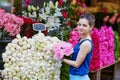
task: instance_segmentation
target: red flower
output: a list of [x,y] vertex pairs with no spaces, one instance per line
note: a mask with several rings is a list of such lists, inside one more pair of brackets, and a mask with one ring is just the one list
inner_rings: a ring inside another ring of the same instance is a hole
[[71,23],[70,25],[70,21],[67,21],[67,26],[69,26],[70,28]]
[[33,31],[31,30],[26,30],[25,35],[27,38],[31,38],[33,35]]
[[48,33],[48,29],[44,30],[46,31],[42,31],[46,36]]
[[58,3],[59,6],[63,6],[62,5],[64,1],[63,0],[59,0]]
[[62,11],[62,14],[64,18],[68,18],[68,15],[66,11]]
[[31,25],[33,22],[32,18],[24,17],[23,16],[24,24],[27,25]]
[[40,21],[33,21],[32,24],[36,23],[40,23]]
[[81,1],[79,0],[77,0],[77,4],[80,5],[81,3]]
[[80,16],[82,14],[81,10],[78,9],[77,12],[77,16]]

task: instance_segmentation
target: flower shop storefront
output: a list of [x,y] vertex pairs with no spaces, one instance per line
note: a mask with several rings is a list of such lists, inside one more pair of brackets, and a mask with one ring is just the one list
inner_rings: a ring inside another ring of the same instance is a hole
[[[92,80],[120,80],[119,73],[120,75],[120,33],[118,29],[120,29],[120,13],[115,11],[112,9],[114,13],[109,13],[110,10],[104,10],[100,8],[95,12],[96,10],[91,11],[91,7],[85,5],[89,3],[87,3],[86,0],[53,0],[49,1],[45,0],[45,4],[44,1],[37,2],[40,1],[38,0],[20,0],[20,3],[16,2],[12,0],[12,13],[5,11],[5,9],[1,8],[0,9],[0,47],[1,45],[0,50],[1,57],[0,55],[1,61],[0,60],[1,79],[4,80],[69,80],[69,66],[65,64],[61,61],[64,55],[65,57],[71,58],[70,54],[71,55],[73,51],[73,46],[75,46],[78,42],[81,36],[80,35],[76,26],[76,24],[78,20],[80,15],[88,11],[94,14],[96,18],[96,21],[95,26],[91,33],[91,35],[94,47],[93,53],[90,65],[90,71],[89,75],[91,79]],[[96,0],[96,4],[98,1],[100,0]],[[8,34],[4,35],[2,35],[6,33]],[[109,16],[109,19],[106,17]],[[91,4],[95,4],[93,3],[91,2]]]

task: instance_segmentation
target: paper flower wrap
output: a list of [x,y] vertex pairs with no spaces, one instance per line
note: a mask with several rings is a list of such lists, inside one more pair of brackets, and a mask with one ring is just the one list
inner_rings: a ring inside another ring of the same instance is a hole
[[73,48],[72,44],[65,42],[61,42],[53,46],[53,50],[55,59],[57,60],[61,60],[64,56],[65,55],[66,56],[70,56],[73,52]]

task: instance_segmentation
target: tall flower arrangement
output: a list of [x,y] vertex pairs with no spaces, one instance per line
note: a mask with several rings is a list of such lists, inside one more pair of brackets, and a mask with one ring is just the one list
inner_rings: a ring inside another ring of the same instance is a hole
[[[71,34],[69,34],[72,29],[76,27],[76,24],[78,20],[80,15],[86,11],[86,6],[84,2],[84,0],[79,1],[81,0],[55,0],[59,2],[58,3],[59,8],[62,8],[61,13],[62,13],[62,17],[60,18],[62,26],[61,24],[61,28],[62,27],[60,34],[61,33],[63,37],[63,40],[67,41],[69,39],[70,35]],[[60,37],[62,36],[59,35],[54,35]]]
[[60,8],[62,8],[62,12],[61,10],[63,17],[62,21],[63,19],[63,23],[61,24],[68,24],[65,26],[74,27],[72,28],[76,27],[76,23],[79,18],[80,15],[86,11],[86,6],[84,0],[57,0]]
[[[52,35],[51,34],[50,32],[51,37],[52,36],[57,36],[58,37],[65,41],[68,40],[69,36],[69,34],[70,30],[74,28],[75,26],[76,28],[76,23],[80,15],[86,11],[86,6],[84,2],[84,0],[81,1],[77,0],[55,0],[54,3],[51,1],[47,2],[49,3],[44,3],[44,5],[40,10],[38,6],[27,5],[29,6],[25,9],[24,14],[24,15],[32,18],[36,21],[38,21],[42,23],[45,23],[48,30],[49,31],[47,32],[52,31]],[[56,30],[58,31],[53,31]]]
[[2,56],[3,58],[4,63],[5,61],[4,68],[5,68],[2,72],[2,76],[3,76],[5,80],[60,80],[60,71],[61,65],[62,67],[61,61],[57,60],[54,58],[54,54],[52,50],[53,45],[58,44],[56,43],[62,42],[56,37],[45,36],[43,33],[39,33],[35,35],[32,38],[22,37],[19,35],[17,35],[17,39],[16,37],[12,42],[7,45],[6,50],[3,54]]
[[58,8],[58,2],[55,2],[55,4],[51,1],[48,2],[50,3],[44,3],[44,5],[42,9],[40,10],[39,17],[40,21],[44,21],[45,23],[48,28],[48,30],[52,30],[57,29],[59,28],[61,24],[60,23],[60,19],[59,19],[62,15],[60,11],[61,11],[61,8]]
[[49,31],[57,29],[60,27],[61,23],[60,24],[60,19],[59,19],[62,15],[60,11],[61,11],[61,8],[58,8],[58,2],[53,3],[52,1],[47,2],[49,3],[44,3],[44,5],[40,10],[38,6],[28,5],[28,6],[24,14],[24,15],[32,18],[36,21],[38,21],[45,24],[48,30]]
[[114,52],[114,33],[111,27],[105,26],[101,26],[101,29],[99,30],[95,28],[92,33],[92,37],[94,48],[91,62],[90,69],[91,70],[96,70],[100,68],[111,64],[114,63],[115,59]]

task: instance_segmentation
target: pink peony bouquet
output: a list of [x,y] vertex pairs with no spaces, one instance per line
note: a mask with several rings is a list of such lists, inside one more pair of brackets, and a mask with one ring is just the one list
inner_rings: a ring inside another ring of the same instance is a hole
[[73,47],[71,43],[63,42],[61,42],[59,43],[55,45],[54,44],[52,51],[53,49],[55,59],[57,60],[61,60],[64,56],[65,55],[66,56],[70,56],[73,52]]

